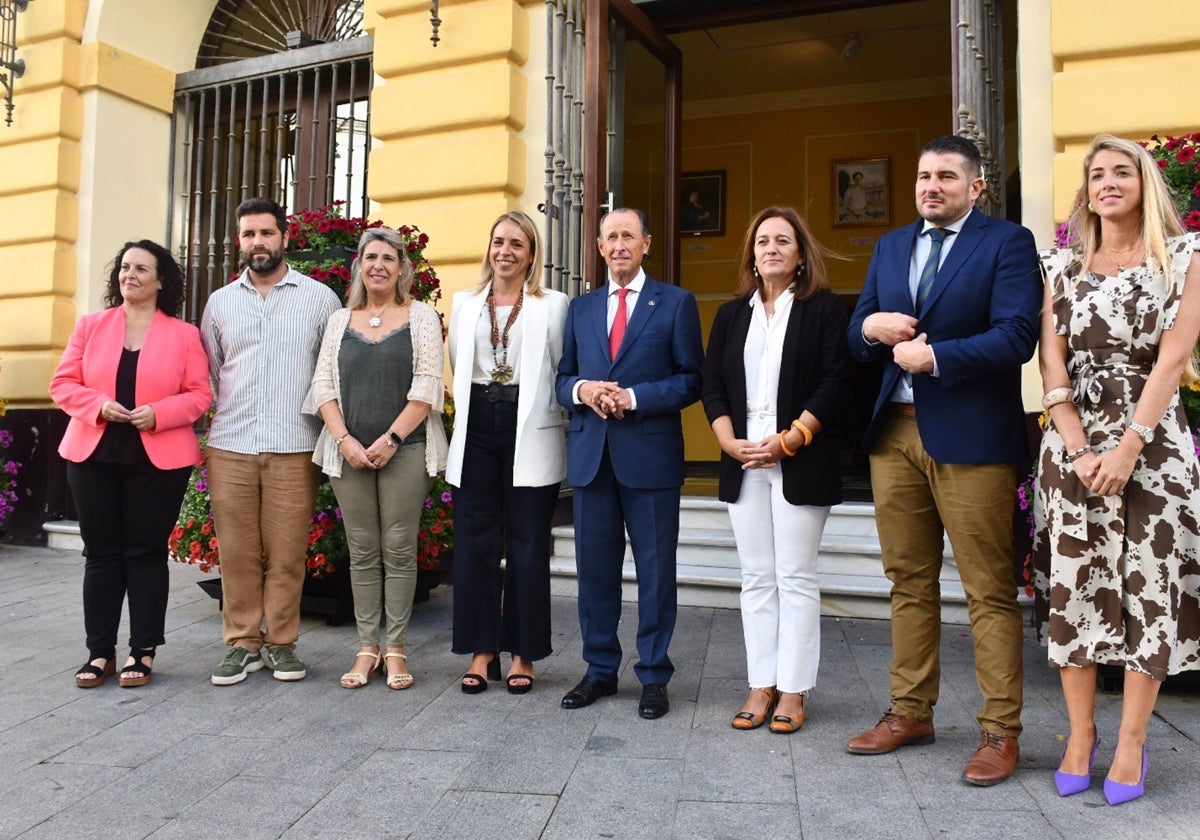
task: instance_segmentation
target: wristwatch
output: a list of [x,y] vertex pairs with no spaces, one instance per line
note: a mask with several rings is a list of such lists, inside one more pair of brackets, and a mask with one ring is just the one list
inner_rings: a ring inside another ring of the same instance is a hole
[[404,439],[398,435],[391,429],[389,427],[387,434],[389,441],[394,448],[404,444]]
[[1151,427],[1131,421],[1128,425],[1128,428],[1136,433],[1142,440],[1144,445],[1148,445],[1154,440],[1154,431]]

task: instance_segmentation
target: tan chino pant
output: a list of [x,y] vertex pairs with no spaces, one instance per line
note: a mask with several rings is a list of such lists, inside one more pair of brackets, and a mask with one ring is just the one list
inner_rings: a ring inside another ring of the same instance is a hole
[[211,448],[207,450],[209,489],[219,541],[223,599],[223,637],[226,644],[256,651],[263,645],[295,646],[299,628],[299,605],[306,566],[307,539],[320,475],[310,453],[245,455]]
[[943,557],[943,530],[949,538],[968,601],[978,685],[984,701],[978,720],[982,729],[999,734],[1020,735],[1023,698],[1022,621],[1012,563],[1012,519],[1016,496],[1016,464],[961,465],[936,463],[921,444],[915,417],[892,417],[870,457],[876,516],[885,572],[893,584],[891,596],[893,655],[891,671],[892,712],[931,723],[939,692],[941,623],[939,578]]

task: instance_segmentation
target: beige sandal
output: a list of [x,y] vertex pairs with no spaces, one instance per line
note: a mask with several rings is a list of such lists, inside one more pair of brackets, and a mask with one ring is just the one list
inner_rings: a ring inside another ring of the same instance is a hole
[[[414,682],[414,678],[412,673],[403,673],[389,674],[386,679],[386,683],[389,689],[396,690],[404,690],[410,688]],[[390,652],[385,654],[384,659],[386,660],[396,658],[400,659],[407,663],[407,654]]]
[[355,689],[360,688],[368,684],[372,675],[378,670],[380,663],[380,653],[361,650],[356,654],[355,661],[356,666],[359,658],[372,658],[372,663],[365,673],[353,670],[342,675],[339,682],[344,689]]

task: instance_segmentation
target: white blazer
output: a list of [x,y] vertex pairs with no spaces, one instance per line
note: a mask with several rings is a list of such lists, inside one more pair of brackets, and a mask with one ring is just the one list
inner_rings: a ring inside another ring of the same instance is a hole
[[[542,297],[525,295],[519,319],[522,332],[521,352],[517,365],[520,388],[517,407],[513,486],[544,486],[562,481],[566,476],[565,423],[564,414],[555,397],[555,381],[563,347],[563,336],[568,300],[564,293],[544,288]],[[476,354],[475,339],[477,322],[487,301],[487,288],[481,291],[467,290],[454,294],[451,309],[448,340],[455,406],[455,423],[446,464],[446,481],[454,486],[460,486],[469,415],[471,380]]]

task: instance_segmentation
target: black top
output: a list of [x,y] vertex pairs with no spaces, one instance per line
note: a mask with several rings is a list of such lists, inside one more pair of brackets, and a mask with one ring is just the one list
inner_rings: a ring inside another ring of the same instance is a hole
[[[143,445],[140,432],[130,423],[109,423],[106,427],[90,459],[102,463],[147,465],[151,463]],[[136,406],[136,384],[137,368],[140,350],[131,350],[123,348],[116,375],[115,401],[128,409]]]
[[[784,498],[793,505],[828,506],[842,502],[840,461],[841,439],[852,369],[845,337],[847,314],[837,294],[824,289],[808,299],[793,301],[785,331],[777,396],[777,431],[788,428],[807,408],[823,425],[810,446],[798,449],[796,455],[781,461]],[[751,320],[750,297],[742,297],[720,306],[713,323],[703,367],[702,403],[709,422],[728,414],[737,437],[744,440],[747,432],[747,401],[744,361],[744,348]],[[734,503],[739,497],[744,472],[739,461],[722,452],[719,470],[719,498]]]

